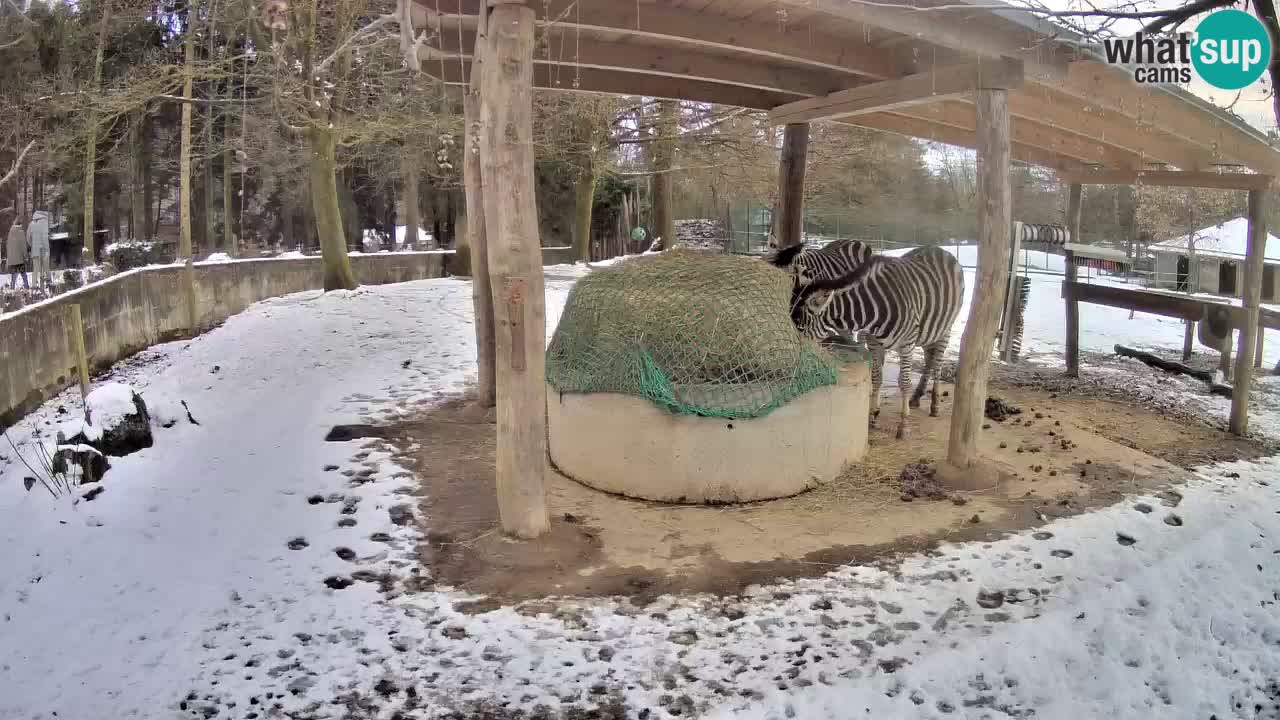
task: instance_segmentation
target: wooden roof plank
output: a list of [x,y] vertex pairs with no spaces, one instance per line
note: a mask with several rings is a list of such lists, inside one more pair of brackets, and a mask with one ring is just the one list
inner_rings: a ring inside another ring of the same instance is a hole
[[1203,188],[1233,190],[1269,190],[1274,182],[1273,176],[1247,173],[1220,173],[1204,171],[1122,170],[1084,170],[1073,172],[1061,171],[1059,175],[1063,183],[1134,185]]
[[770,122],[775,125],[837,118],[908,107],[914,105],[962,97],[981,87],[997,87],[1006,89],[1021,86],[1023,79],[1023,69],[1021,61],[1006,59],[982,61],[865,85],[850,89],[837,91],[818,98],[802,100],[775,108],[770,113]]

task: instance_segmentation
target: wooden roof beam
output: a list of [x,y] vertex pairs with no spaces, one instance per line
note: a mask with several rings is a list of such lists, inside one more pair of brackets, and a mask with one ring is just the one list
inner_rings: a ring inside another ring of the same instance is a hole
[[1275,181],[1272,176],[1247,173],[1220,173],[1204,171],[1128,170],[1082,170],[1078,171],[1059,171],[1059,177],[1063,183],[1121,185],[1138,185],[1236,190],[1269,190]]
[[801,100],[774,108],[768,117],[773,125],[839,118],[903,108],[915,105],[965,97],[980,87],[1008,89],[1021,86],[1023,81],[1022,61],[1004,58],[944,68],[936,71],[916,74],[839,91],[817,98]]
[[[602,42],[591,37],[575,38],[571,31],[555,28],[542,33],[534,53],[534,62],[559,68],[561,75],[572,78],[577,70],[583,68],[639,73],[702,81],[723,83],[802,96],[821,95],[857,82],[856,77],[815,68],[806,69],[770,63],[765,60],[730,58],[703,51],[625,43]],[[465,30],[461,32],[447,32],[430,40],[432,46],[419,53],[423,65],[461,57],[469,59],[475,42],[475,31]]]
[[946,9],[935,9],[913,3],[895,6],[891,3],[861,3],[844,0],[782,0],[782,5],[794,5],[812,11],[892,31],[938,46],[992,59],[1011,57],[1024,60],[1027,75],[1047,80],[1065,77],[1069,57],[1049,38],[1039,37],[1027,30],[1001,26],[992,22],[992,17],[974,8],[952,6]]
[[1076,98],[1087,108],[1094,107],[1117,112],[1133,118],[1140,127],[1145,125],[1209,152],[1214,163],[1244,165],[1261,174],[1280,175],[1280,152],[1264,139],[1224,118],[1216,117],[1210,111],[1160,88],[1137,86],[1125,72],[1099,62],[1079,61],[1070,64],[1065,81],[1052,85],[1053,89]]
[[[551,24],[569,33],[609,32],[679,42],[711,49],[723,49],[855,75],[867,80],[897,77],[914,70],[916,61],[899,53],[888,53],[871,45],[852,46],[847,41],[824,34],[810,25],[765,24],[747,19],[737,19],[654,3],[559,0],[549,0],[538,6],[540,28]],[[413,8],[415,28],[440,27],[452,30],[460,24],[473,30],[482,0],[423,0],[416,0]]]
[[[1011,120],[1013,137],[1016,142],[1043,149],[1055,154],[1071,157],[1083,164],[1096,164],[1116,168],[1138,168],[1143,166],[1143,160],[1140,156],[1126,150],[1107,145],[1072,133],[1068,133],[1019,117]],[[912,116],[957,128],[969,133],[976,132],[976,112],[973,105],[952,101],[926,105],[920,105],[900,110],[898,114]]]
[[1054,95],[1053,91],[1043,86],[1027,86],[1018,91],[1010,93],[1010,111],[1013,116],[1053,127],[1134,153],[1145,160],[1144,164],[1166,163],[1187,170],[1204,169],[1214,164],[1210,152],[1163,133],[1158,128],[1138,125],[1133,119],[1115,112],[1095,107],[1073,109],[1070,102]]
[[[619,95],[637,95],[662,99],[684,100],[740,107],[755,110],[766,110],[798,98],[792,94],[703,81],[627,72],[586,68],[573,73],[557,65],[535,64],[533,78],[534,87],[548,90]],[[437,61],[422,64],[424,72],[443,81],[450,86],[466,83],[472,64],[468,58],[460,61],[455,58],[441,64]]]
[[[976,137],[973,131],[967,131],[952,126],[934,123],[919,118],[889,113],[877,113],[852,117],[835,122],[888,132],[917,139],[973,149],[976,144]],[[1078,160],[1014,140],[1010,145],[1013,159],[1023,162],[1053,169],[1063,172],[1085,170],[1086,166]]]

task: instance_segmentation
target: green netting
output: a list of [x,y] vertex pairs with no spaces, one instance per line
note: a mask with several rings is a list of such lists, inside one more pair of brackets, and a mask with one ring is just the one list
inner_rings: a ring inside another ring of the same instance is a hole
[[739,256],[676,250],[628,260],[594,271],[578,281],[569,296],[547,353],[547,382],[561,392],[610,392],[641,396],[672,412],[729,418],[759,417],[815,387],[836,384],[838,361],[796,331],[789,317],[791,277],[766,263]]

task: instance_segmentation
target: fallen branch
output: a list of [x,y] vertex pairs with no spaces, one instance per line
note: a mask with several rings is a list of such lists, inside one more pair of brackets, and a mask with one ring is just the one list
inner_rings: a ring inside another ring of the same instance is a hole
[[1119,345],[1114,345],[1114,351],[1117,355],[1137,359],[1148,365],[1168,372],[1184,374],[1205,382],[1209,387],[1210,393],[1228,398],[1232,398],[1232,387],[1216,382],[1213,372],[1205,370],[1198,370],[1179,362],[1166,360],[1153,354],[1129,348]]
[[13,166],[7,174],[0,178],[0,188],[2,188],[10,182],[17,174],[20,169],[25,157],[32,148],[36,145],[36,141],[32,140],[27,144],[19,154],[16,159]]

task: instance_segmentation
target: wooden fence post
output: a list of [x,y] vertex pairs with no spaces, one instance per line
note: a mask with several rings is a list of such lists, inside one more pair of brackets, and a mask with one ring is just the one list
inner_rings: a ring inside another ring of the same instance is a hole
[[90,390],[90,382],[84,336],[83,322],[80,304],[70,304],[69,309],[69,330],[72,349],[78,372],[78,377],[82,400],[86,400]]
[[[1079,305],[1075,293],[1065,293],[1066,301],[1066,373],[1068,377],[1079,377]],[[1080,239],[1082,207],[1082,184],[1072,183],[1069,188],[1068,218],[1069,228],[1068,242],[1078,243]],[[1073,252],[1067,250],[1065,254],[1065,282],[1073,284],[1079,279]]]
[[1260,345],[1258,341],[1260,313],[1260,300],[1267,235],[1265,212],[1265,193],[1259,190],[1250,190],[1248,196],[1249,233],[1245,264],[1244,290],[1242,297],[1245,319],[1240,331],[1235,370],[1229,428],[1234,435],[1245,435],[1248,427],[1248,404],[1253,373],[1255,353],[1260,355]]
[[960,346],[948,447],[947,463],[938,470],[945,483],[954,489],[976,489],[994,485],[998,478],[978,466],[977,441],[983,419],[993,345],[1009,270],[1009,230],[1011,223],[1010,154],[1010,120],[1007,89],[979,89],[976,93],[977,118],[978,260],[970,312]]
[[544,284],[535,200],[534,157],[532,131],[532,94],[535,12],[524,4],[503,3],[490,6],[486,27],[487,41],[483,55],[479,114],[481,178],[496,333],[497,450],[495,456],[497,499],[503,532],[521,538],[535,538],[550,529],[544,487],[547,468]]
[[187,323],[190,334],[194,337],[199,334],[198,317],[199,317],[193,265],[193,261],[189,256],[185,261],[182,273],[182,283],[184,292],[187,315]]
[[790,123],[785,125],[783,143],[780,156],[778,178],[778,208],[773,221],[778,249],[803,243],[804,208],[803,203],[809,133],[809,123]]

